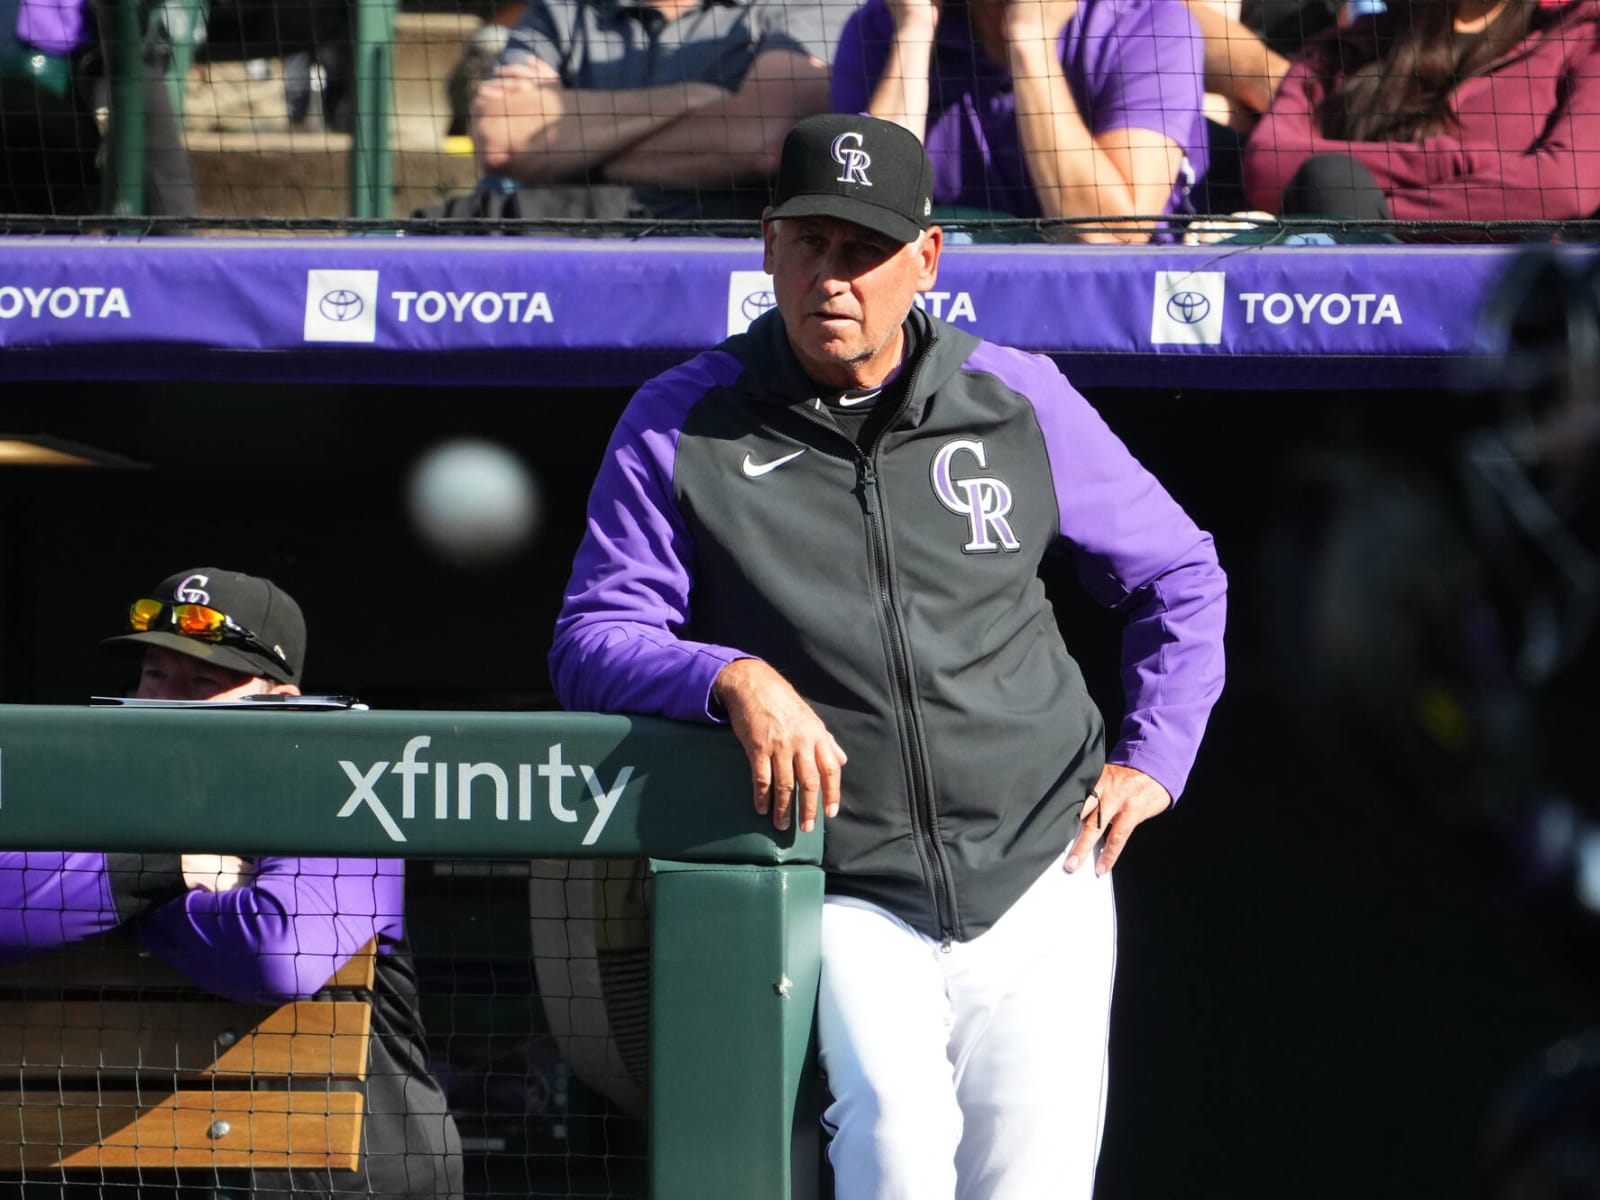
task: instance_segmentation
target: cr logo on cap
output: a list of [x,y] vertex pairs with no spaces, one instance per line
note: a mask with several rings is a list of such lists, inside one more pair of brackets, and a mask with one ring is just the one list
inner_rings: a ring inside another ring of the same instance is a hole
[[836,182],[855,183],[870,187],[872,182],[866,176],[866,169],[871,163],[871,157],[861,146],[863,138],[859,132],[849,131],[836,136],[831,147],[831,156],[843,169],[843,173],[837,178]]
[[175,590],[175,599],[181,602],[209,605],[211,600],[205,589],[209,583],[208,575],[196,574],[187,577],[178,584]]

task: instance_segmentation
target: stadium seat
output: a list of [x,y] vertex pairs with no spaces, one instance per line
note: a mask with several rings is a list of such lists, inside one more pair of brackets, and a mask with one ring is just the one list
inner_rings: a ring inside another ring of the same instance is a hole
[[[349,0],[351,29],[350,168],[352,218],[392,216],[393,170],[390,146],[390,127],[393,105],[393,48],[398,0]],[[145,70],[144,39],[156,39],[167,46],[166,77],[176,111],[181,113],[188,75],[205,32],[205,0],[163,0],[150,6],[147,18],[140,13],[141,0],[110,0],[115,28],[140,30],[145,37],[114,37],[117,75],[127,80],[142,80]],[[106,158],[114,181],[117,215],[142,216],[143,202],[136,163],[142,152],[143,107],[135,86],[115,92],[114,107],[121,106],[125,120],[113,123],[123,131],[112,137]]]

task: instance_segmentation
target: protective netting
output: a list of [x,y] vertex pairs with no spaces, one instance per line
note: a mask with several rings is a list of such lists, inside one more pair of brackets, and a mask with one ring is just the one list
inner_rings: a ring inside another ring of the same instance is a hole
[[[221,864],[209,887],[194,874],[199,855],[183,857],[184,893],[174,856],[6,852],[0,862],[0,1069],[9,1117],[0,1126],[0,1194],[78,1200],[351,1193],[377,1196],[638,1197],[646,1194],[649,929],[641,864],[634,861],[420,860],[409,864],[403,902],[394,870],[364,859],[214,859]],[[368,932],[375,937],[344,963],[334,944]]]
[[821,111],[869,112],[914,129],[934,159],[936,216],[963,241],[1379,241],[1590,240],[1599,206],[1600,0],[717,0],[649,6],[581,0],[277,0],[0,0],[0,231],[23,232],[366,234],[531,233],[583,236],[755,236],[781,139],[798,118]]
[[469,1195],[641,1198],[648,1193],[646,1112],[649,1042],[649,933],[641,861],[498,860],[417,863],[411,885],[432,1067],[445,1089],[462,1137]]

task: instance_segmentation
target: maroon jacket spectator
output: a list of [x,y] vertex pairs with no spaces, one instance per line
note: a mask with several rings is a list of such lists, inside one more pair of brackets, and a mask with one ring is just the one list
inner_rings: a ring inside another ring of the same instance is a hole
[[1576,219],[1600,212],[1600,0],[1456,0],[1450,6],[1418,0],[1389,0],[1389,12],[1325,34],[1304,49],[1245,148],[1244,179],[1251,206],[1279,213],[1286,185],[1312,156],[1347,155],[1371,174],[1396,220],[1480,221]]

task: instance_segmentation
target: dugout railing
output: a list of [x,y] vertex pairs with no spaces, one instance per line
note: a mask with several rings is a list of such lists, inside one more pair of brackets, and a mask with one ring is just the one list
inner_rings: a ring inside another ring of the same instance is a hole
[[0,848],[457,858],[647,858],[651,906],[649,1185],[653,1200],[812,1199],[816,1193],[815,1113],[808,1103],[822,889],[821,832],[777,834],[750,810],[746,760],[728,733],[663,720],[582,714],[347,710],[327,712],[0,705]]

